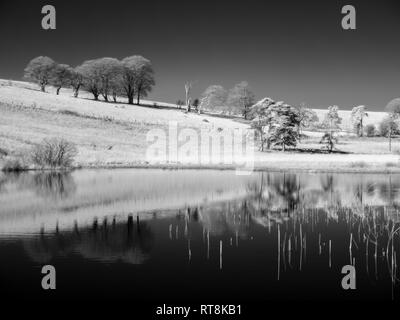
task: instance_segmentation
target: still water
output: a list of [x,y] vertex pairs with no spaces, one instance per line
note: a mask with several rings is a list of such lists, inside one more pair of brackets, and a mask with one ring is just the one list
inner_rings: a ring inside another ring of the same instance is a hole
[[[257,172],[247,176],[237,176],[234,171],[188,170],[119,169],[115,170],[84,170],[67,173],[29,173],[0,175],[0,281],[2,292],[19,299],[70,299],[127,298],[137,301],[188,302],[203,301],[236,302],[297,299],[348,300],[400,300],[397,264],[400,250],[399,226],[400,192],[400,176],[378,174],[322,174]],[[41,267],[48,264],[55,266],[57,273],[57,289],[50,293],[41,289]],[[356,270],[356,290],[342,290],[342,266],[352,264]]]

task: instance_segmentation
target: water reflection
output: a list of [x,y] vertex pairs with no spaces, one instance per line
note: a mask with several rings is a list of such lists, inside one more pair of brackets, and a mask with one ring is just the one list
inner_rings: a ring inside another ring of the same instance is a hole
[[31,259],[36,263],[45,264],[60,256],[66,257],[72,254],[78,254],[86,259],[109,263],[123,262],[133,264],[141,264],[148,258],[153,246],[154,240],[154,236],[152,231],[149,227],[146,222],[134,223],[131,215],[125,223],[116,223],[115,219],[110,223],[105,219],[100,226],[95,219],[91,227],[80,229],[76,223],[73,231],[67,232],[61,232],[57,231],[53,234],[46,234],[42,233],[37,236],[23,239],[23,247]]
[[31,174],[29,173],[7,173],[0,177],[0,192],[7,193],[7,185],[15,185],[15,187],[18,191],[31,190],[38,196],[44,198],[61,199],[73,196],[76,190],[76,185],[70,172],[51,172],[40,172]]
[[[389,295],[391,299],[398,299],[400,290],[398,265],[400,246],[400,216],[399,205],[400,175],[359,175],[284,173],[256,173],[247,177],[235,176],[232,172],[208,171],[117,171],[34,174],[2,177],[0,200],[0,244],[9,238],[21,243],[29,259],[35,264],[55,263],[61,256],[67,261],[75,261],[73,257],[118,267],[122,264],[144,266],[138,271],[149,288],[157,288],[151,281],[155,274],[180,270],[182,281],[193,281],[194,276],[207,275],[197,286],[210,286],[224,274],[240,276],[240,272],[246,273],[246,285],[250,288],[266,286],[279,282],[286,290],[294,290],[285,281],[299,281],[300,277],[314,286],[330,287],[340,297],[340,270],[346,263],[357,267],[359,298],[363,298],[375,290]],[[228,278],[221,285],[226,287],[226,294],[232,290]],[[275,291],[270,296],[280,296]],[[259,273],[265,275],[260,281]]]

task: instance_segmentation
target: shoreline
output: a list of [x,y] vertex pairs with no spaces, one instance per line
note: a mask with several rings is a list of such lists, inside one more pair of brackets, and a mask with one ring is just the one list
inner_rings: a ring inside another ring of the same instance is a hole
[[156,163],[152,164],[148,163],[126,163],[102,164],[79,164],[69,168],[28,168],[20,170],[10,171],[0,171],[3,174],[11,173],[34,172],[67,172],[81,170],[103,170],[126,169],[149,169],[172,170],[226,170],[242,172],[241,174],[250,174],[253,172],[290,172],[313,173],[340,173],[377,174],[381,173],[386,174],[400,174],[400,163],[396,166],[388,166],[365,162],[362,167],[351,163],[323,163],[309,162],[296,164],[290,163],[283,163],[279,164],[275,163],[255,163],[253,168],[244,171],[242,167],[233,165],[215,164],[206,165],[173,163]]

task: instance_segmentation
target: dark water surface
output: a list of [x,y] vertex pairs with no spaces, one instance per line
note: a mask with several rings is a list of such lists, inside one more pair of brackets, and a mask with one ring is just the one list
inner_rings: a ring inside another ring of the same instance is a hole
[[[234,171],[190,170],[170,171],[164,170],[130,169],[126,170],[86,170],[69,173],[29,173],[0,176],[0,280],[2,292],[19,299],[36,299],[47,298],[68,299],[127,298],[135,301],[190,302],[201,301],[240,302],[272,300],[400,300],[398,263],[400,247],[399,227],[400,175],[348,174],[256,173],[249,176],[236,176]],[[57,272],[57,289],[51,292],[41,289],[41,267],[48,264],[53,265]],[[343,290],[341,268],[351,263],[356,269],[356,290]]]

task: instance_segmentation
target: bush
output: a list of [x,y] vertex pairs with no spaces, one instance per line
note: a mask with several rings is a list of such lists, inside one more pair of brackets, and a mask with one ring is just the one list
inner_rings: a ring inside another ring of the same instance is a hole
[[374,125],[372,124],[368,124],[365,128],[365,133],[367,137],[372,137],[376,135],[376,130]]
[[7,159],[2,169],[3,172],[16,172],[25,170],[26,168],[19,159]]
[[398,125],[392,118],[388,117],[386,117],[380,122],[379,127],[379,134],[384,137],[388,137],[390,129],[392,130],[391,135],[398,135],[399,133],[399,129]]
[[326,132],[323,136],[320,141],[320,144],[324,144],[323,148],[324,147],[330,154],[332,152],[335,146],[338,142],[338,138],[333,135],[335,134],[328,132]]
[[33,163],[41,167],[45,167],[47,166],[52,168],[59,167],[69,167],[72,165],[74,158],[77,153],[76,145],[63,139],[53,138],[51,139],[45,139],[38,145],[33,148],[31,152],[31,158]]

